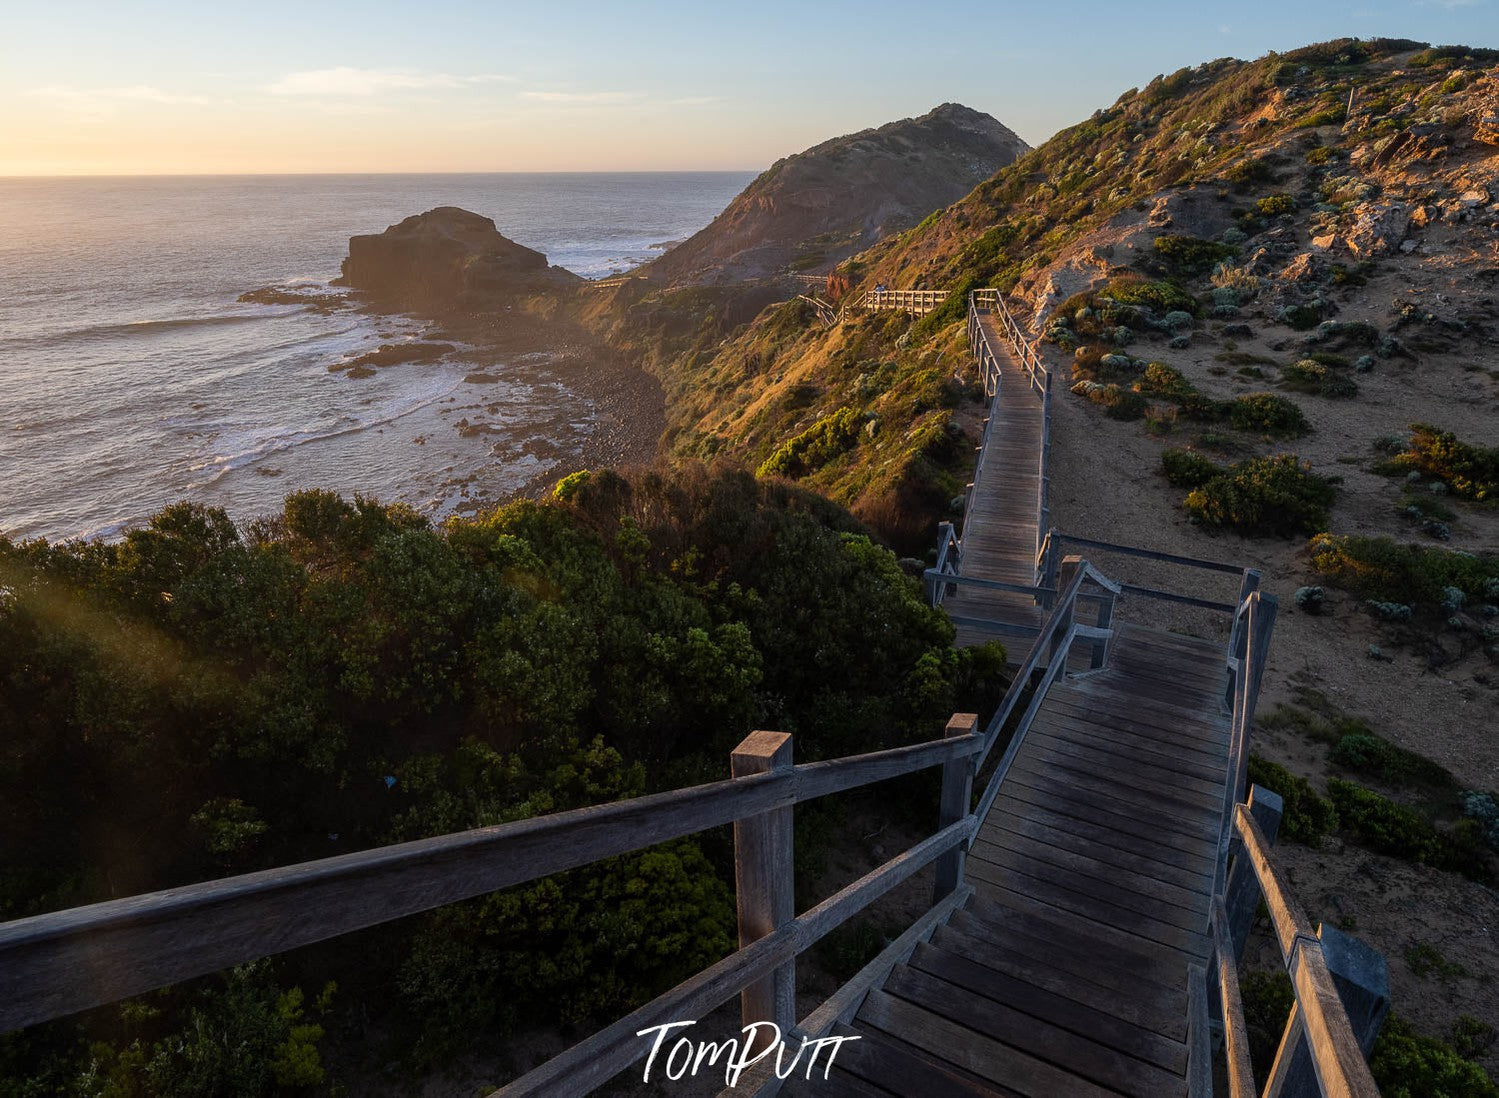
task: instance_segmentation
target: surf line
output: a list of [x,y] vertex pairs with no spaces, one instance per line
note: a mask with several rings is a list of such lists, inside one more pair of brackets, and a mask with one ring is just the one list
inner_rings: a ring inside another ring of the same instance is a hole
[[[774,1069],[778,1078],[784,1080],[794,1073],[803,1054],[810,1046],[811,1055],[806,1064],[806,1077],[810,1082],[819,1053],[824,1046],[831,1046],[822,1072],[826,1081],[842,1042],[862,1039],[858,1036],[835,1036],[812,1039],[802,1035],[801,1044],[791,1062],[783,1071],[783,1057],[787,1047],[780,1028],[775,1022],[761,1021],[748,1024],[742,1028],[743,1045],[737,1037],[722,1042],[706,1041],[696,1042],[685,1036],[678,1037],[664,1060],[664,1072],[669,1080],[678,1081],[689,1075],[695,1077],[705,1061],[711,1069],[724,1057],[725,1085],[734,1088],[743,1072],[751,1065],[775,1052],[776,1058]],[[636,1033],[639,1038],[656,1033],[646,1065],[642,1081],[648,1083],[653,1065],[670,1031],[695,1025],[696,1021],[679,1021],[648,1027]],[[770,1031],[772,1040],[761,1052],[751,1054],[762,1029]]]

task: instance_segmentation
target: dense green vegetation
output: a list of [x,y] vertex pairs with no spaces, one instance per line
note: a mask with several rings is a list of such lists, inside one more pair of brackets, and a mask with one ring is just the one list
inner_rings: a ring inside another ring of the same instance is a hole
[[1191,488],[1183,503],[1187,513],[1205,525],[1235,529],[1247,534],[1290,536],[1325,529],[1334,492],[1333,483],[1310,472],[1310,467],[1291,453],[1255,458],[1223,467],[1191,451],[1165,450],[1162,456],[1162,472],[1174,486]]
[[[241,532],[216,509],[173,505],[116,544],[0,543],[0,723],[8,729],[0,778],[0,918],[525,817],[725,776],[729,749],[753,726],[793,731],[802,761],[935,736],[952,710],[991,705],[1003,659],[996,651],[954,652],[948,622],[845,512],[784,484],[686,469],[670,476],[572,476],[549,502],[523,502],[435,529],[408,508],[312,491],[289,496],[283,513]],[[264,964],[4,1039],[0,1078],[49,1080],[38,1093],[93,1093],[106,1075],[120,1093],[249,1094],[320,1078],[320,1026],[361,1048],[359,1057],[420,1068],[518,1024],[555,1024],[620,1013],[732,949],[734,920],[724,837],[707,834],[431,913]],[[337,1021],[343,998],[381,1004],[378,1033]],[[342,989],[306,1007],[300,990],[332,980]]]

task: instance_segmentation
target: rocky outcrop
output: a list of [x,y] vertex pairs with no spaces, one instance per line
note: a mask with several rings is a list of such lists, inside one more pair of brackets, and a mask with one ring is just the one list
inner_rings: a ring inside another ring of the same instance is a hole
[[722,283],[769,276],[791,269],[820,273],[887,236],[911,227],[935,210],[953,203],[1029,148],[1016,134],[990,116],[957,104],[944,104],[923,116],[833,139],[778,162],[752,182],[713,223],[638,272],[656,281],[672,285]]
[[546,256],[500,235],[492,219],[454,207],[441,207],[407,218],[379,234],[353,236],[337,283],[362,291],[385,303],[403,308],[436,310],[482,308],[511,297],[580,282],[576,275],[548,266]]

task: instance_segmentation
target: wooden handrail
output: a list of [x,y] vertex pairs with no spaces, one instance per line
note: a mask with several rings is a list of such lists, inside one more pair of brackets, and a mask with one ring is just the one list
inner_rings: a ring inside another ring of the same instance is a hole
[[1286,878],[1247,805],[1236,805],[1235,828],[1242,842],[1242,856],[1248,859],[1259,883],[1297,1000],[1291,1023],[1304,1025],[1313,1066],[1323,1094],[1343,1098],[1377,1098],[1379,1093],[1328,967],[1322,944],[1305,913],[1291,895]]
[[1247,1028],[1244,1018],[1238,975],[1237,956],[1231,941],[1223,895],[1215,895],[1210,916],[1210,928],[1213,935],[1221,1015],[1223,1021],[1224,1047],[1231,1098],[1253,1098],[1257,1093],[1251,1061]]
[[773,773],[712,783],[65,910],[0,924],[0,971],[5,974],[5,995],[0,1000],[0,1033],[20,1028],[246,962],[723,825],[749,816],[936,766],[981,751],[984,739],[976,735],[949,738],[862,755],[800,765]]
[[944,854],[967,843],[976,828],[973,816],[967,816],[900,854],[766,936],[741,949],[496,1092],[508,1098],[526,1095],[569,1096],[586,1094],[646,1054],[648,1047],[638,1035],[641,1030],[668,1022],[698,1018],[730,998],[747,985],[790,960]]

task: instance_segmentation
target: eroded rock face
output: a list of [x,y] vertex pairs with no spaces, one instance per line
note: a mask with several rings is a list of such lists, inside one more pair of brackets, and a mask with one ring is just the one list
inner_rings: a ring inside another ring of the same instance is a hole
[[546,256],[500,235],[492,219],[454,207],[441,207],[407,218],[382,233],[352,237],[339,282],[405,308],[436,309],[482,306],[507,296],[578,280],[574,275],[548,266]]
[[1387,254],[1400,245],[1409,230],[1411,215],[1402,203],[1366,203],[1355,208],[1353,224],[1346,235],[1345,242],[1352,253],[1361,258]]

